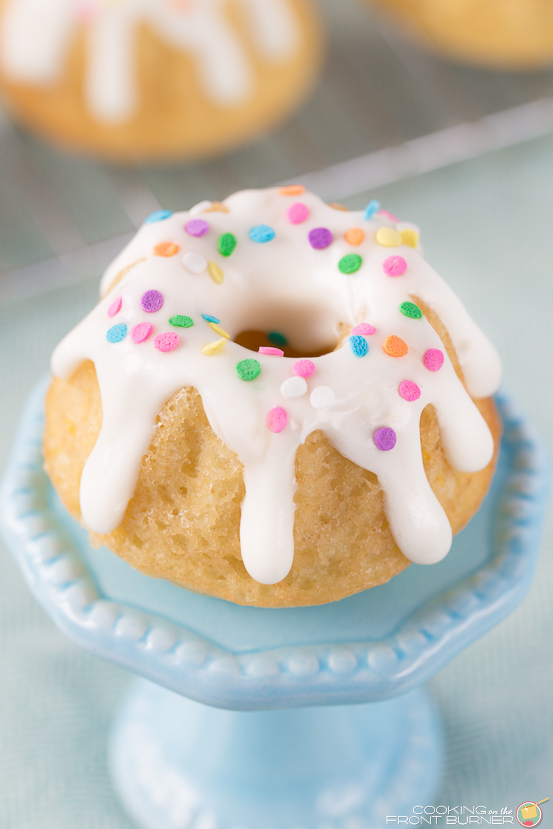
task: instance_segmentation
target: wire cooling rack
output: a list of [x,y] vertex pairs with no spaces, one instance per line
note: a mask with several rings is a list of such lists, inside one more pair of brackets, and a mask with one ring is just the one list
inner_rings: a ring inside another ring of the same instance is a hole
[[149,213],[161,206],[179,210],[205,198],[220,199],[241,188],[265,186],[280,181],[300,180],[328,200],[354,200],[356,195],[388,183],[553,131],[553,70],[515,74],[480,70],[435,59],[414,49],[378,23],[363,0],[320,0],[329,35],[326,65],[320,83],[303,110],[274,134],[224,158],[200,164],[126,167],[107,165],[65,153],[20,130],[0,113],[0,305],[99,274]]

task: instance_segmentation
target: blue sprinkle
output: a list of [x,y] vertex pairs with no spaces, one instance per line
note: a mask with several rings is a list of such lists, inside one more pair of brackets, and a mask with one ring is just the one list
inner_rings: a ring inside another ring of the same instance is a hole
[[122,323],[113,326],[107,331],[106,336],[108,342],[112,343],[116,343],[122,341],[126,337],[128,329],[126,325]]
[[157,210],[146,218],[144,221],[144,224],[156,223],[170,218],[173,214],[173,212],[168,210]]
[[364,219],[367,220],[371,219],[375,213],[376,213],[380,210],[381,206],[380,202],[376,200],[371,200],[365,209],[364,214]]
[[217,324],[218,324],[222,321],[220,319],[215,317],[215,316],[210,315],[202,314],[203,319],[207,321],[207,322],[211,322]]
[[276,234],[273,228],[267,225],[256,225],[249,232],[249,236],[252,241],[259,243],[265,243],[275,239]]
[[280,347],[288,345],[288,340],[285,335],[281,333],[276,331],[272,331],[267,334],[267,339],[272,345]]
[[369,347],[367,341],[364,336],[358,335],[354,335],[349,338],[349,343],[351,350],[355,356],[359,357],[363,357],[369,352]]

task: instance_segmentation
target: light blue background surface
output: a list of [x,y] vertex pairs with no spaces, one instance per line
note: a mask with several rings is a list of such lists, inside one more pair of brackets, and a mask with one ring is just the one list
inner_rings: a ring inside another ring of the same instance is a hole
[[[427,259],[445,276],[496,343],[504,357],[506,385],[525,406],[553,449],[551,342],[553,298],[552,228],[553,222],[553,139],[546,138],[372,192],[388,210],[421,224]],[[0,643],[2,663],[0,690],[0,826],[12,829],[126,829],[131,825],[114,798],[105,764],[107,729],[118,698],[128,679],[124,673],[81,652],[62,638],[31,597],[11,559],[4,552],[0,557]],[[550,683],[553,677],[551,523],[549,519],[539,571],[527,600],[509,619],[445,668],[430,684],[444,717],[448,741],[448,763],[440,803],[516,808],[521,801],[553,795],[553,706]],[[0,310],[0,367],[5,401],[0,442],[4,463],[26,394],[45,370],[53,344],[93,305],[97,283],[85,283],[70,289]],[[544,803],[544,822],[553,819],[553,806]],[[367,200],[361,196],[352,206],[360,206]]]

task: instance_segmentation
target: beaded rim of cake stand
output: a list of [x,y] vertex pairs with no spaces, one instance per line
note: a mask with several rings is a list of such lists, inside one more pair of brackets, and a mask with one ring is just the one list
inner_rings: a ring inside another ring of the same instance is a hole
[[80,646],[182,694],[208,704],[239,709],[273,708],[294,705],[333,704],[374,701],[409,691],[436,672],[466,646],[509,613],[529,588],[537,557],[550,476],[549,459],[540,435],[505,392],[496,397],[504,425],[503,442],[508,454],[508,477],[499,498],[494,522],[493,557],[481,569],[421,608],[391,635],[377,641],[278,648],[234,655],[184,627],[157,616],[102,597],[76,548],[71,543],[48,503],[49,480],[43,470],[42,445],[44,381],[31,396],[2,488],[0,510],[5,538],[35,595],[65,634]]

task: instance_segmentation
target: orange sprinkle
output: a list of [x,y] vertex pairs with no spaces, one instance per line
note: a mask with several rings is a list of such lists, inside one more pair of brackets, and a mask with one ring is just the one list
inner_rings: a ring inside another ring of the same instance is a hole
[[345,238],[348,243],[353,246],[357,246],[361,244],[365,238],[365,234],[363,230],[359,227],[355,227],[348,230],[345,234]]
[[333,209],[345,212],[347,212],[350,210],[345,206],[340,203],[334,202],[333,203],[329,203],[329,207]]
[[213,212],[230,213],[229,208],[224,204],[220,202],[214,201],[209,208],[207,208],[203,211],[204,213]]
[[305,192],[305,188],[303,185],[293,184],[284,186],[279,189],[279,194],[285,196],[295,196],[303,194]]
[[385,352],[391,356],[397,358],[405,356],[408,352],[408,346],[403,340],[395,335],[390,335],[384,342],[382,347]]
[[154,255],[164,257],[171,257],[177,254],[180,249],[178,245],[174,243],[170,242],[164,242],[155,246],[154,251]]

